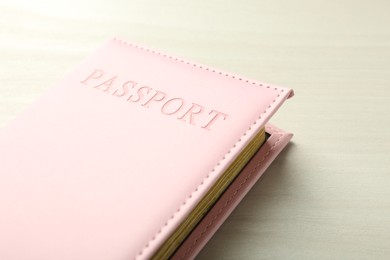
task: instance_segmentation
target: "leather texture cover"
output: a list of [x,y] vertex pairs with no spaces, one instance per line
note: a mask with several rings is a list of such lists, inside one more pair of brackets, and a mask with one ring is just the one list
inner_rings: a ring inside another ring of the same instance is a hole
[[292,138],[292,134],[284,131],[270,124],[266,124],[266,132],[271,135],[256,154],[241,172],[240,174],[229,187],[215,204],[213,207],[192,232],[176,252],[172,258],[173,260],[192,259],[194,258],[211,238],[240,202],[262,175],[271,163],[289,142]]
[[260,130],[285,100],[293,94],[290,89],[271,86],[190,62],[116,39],[112,39],[91,55],[22,114],[0,132],[0,259],[35,259],[39,260],[58,259],[148,259],[178,226],[246,145],[254,134]]

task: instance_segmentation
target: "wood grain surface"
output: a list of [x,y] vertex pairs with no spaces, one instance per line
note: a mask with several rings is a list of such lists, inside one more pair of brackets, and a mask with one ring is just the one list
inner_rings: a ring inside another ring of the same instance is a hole
[[4,126],[59,80],[79,62],[109,38],[115,36],[265,82],[294,88],[296,96],[285,104],[271,122],[295,134],[293,142],[275,162],[200,254],[198,259],[390,259],[390,2],[385,0],[359,1],[280,1],[110,1],[106,0],[92,1],[39,1],[0,1],[0,127]]

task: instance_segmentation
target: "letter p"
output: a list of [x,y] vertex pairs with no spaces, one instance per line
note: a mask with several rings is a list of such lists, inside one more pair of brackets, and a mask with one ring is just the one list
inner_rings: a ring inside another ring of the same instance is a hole
[[94,72],[93,72],[86,78],[82,81],[80,83],[87,85],[87,82],[91,79],[97,79],[103,76],[103,74],[104,74],[102,70],[95,69]]

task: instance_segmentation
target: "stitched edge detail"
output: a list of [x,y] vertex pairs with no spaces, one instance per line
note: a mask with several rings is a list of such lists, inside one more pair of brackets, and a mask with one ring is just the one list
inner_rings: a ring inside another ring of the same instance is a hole
[[213,69],[209,68],[209,67],[191,62],[169,55],[148,48],[142,47],[113,37],[113,40],[122,44],[145,51],[173,60],[192,66],[214,73],[227,76],[239,81],[242,81],[277,91],[278,95],[274,99],[268,106],[249,127],[229,150],[207,175],[195,189],[190,194],[185,200],[173,214],[164,224],[157,232],[145,245],[138,253],[134,258],[135,260],[143,255],[145,250],[150,246],[151,242],[155,240],[161,234],[165,227],[167,227],[171,220],[175,218],[176,214],[181,211],[182,207],[186,205],[188,200],[192,198],[194,193],[196,193],[199,189],[211,175],[220,164],[226,159],[227,155],[231,153],[231,150],[235,148],[239,143],[243,141],[243,137],[247,135],[247,132],[251,130],[253,126],[257,125],[259,120],[265,115],[280,96],[284,89],[280,89],[275,87],[271,87],[260,83],[239,77],[235,75]]
[[[280,136],[279,137],[272,146],[263,157],[261,161],[257,163],[250,173],[246,176],[244,180],[234,192],[231,197],[227,200],[223,206],[201,232],[191,245],[184,253],[179,259],[180,260],[184,259],[191,251],[198,242],[199,240],[207,231],[214,223],[215,220],[221,215],[224,210],[230,203],[235,197],[243,186],[257,169],[258,169],[268,156],[270,153],[280,141],[281,139],[285,134],[281,132],[275,132],[275,134],[279,134]],[[272,129],[274,128],[269,127]]]
[[200,64],[194,62],[190,62],[186,60],[170,55],[148,48],[137,45],[114,37],[112,40],[130,46],[134,48],[140,49],[157,55],[173,60],[186,64],[190,66],[197,67],[204,70],[221,75],[232,78],[239,81],[246,82],[251,84],[260,86],[277,91],[283,92],[284,90],[285,89],[280,89],[276,87],[272,87],[268,85],[262,84],[262,83],[247,79],[230,73],[225,72]]

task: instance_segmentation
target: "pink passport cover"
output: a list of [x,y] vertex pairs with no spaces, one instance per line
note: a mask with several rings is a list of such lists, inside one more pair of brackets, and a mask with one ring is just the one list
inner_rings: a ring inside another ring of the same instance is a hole
[[[260,130],[279,107],[293,92],[289,89],[271,86],[243,78],[118,40],[112,39],[81,63],[75,69],[8,126],[0,131],[0,259],[146,259],[151,257],[194,207],[246,145],[254,134]],[[201,236],[202,242],[183,246],[186,256],[194,255],[213,232]],[[210,226],[217,228],[216,220]]]

